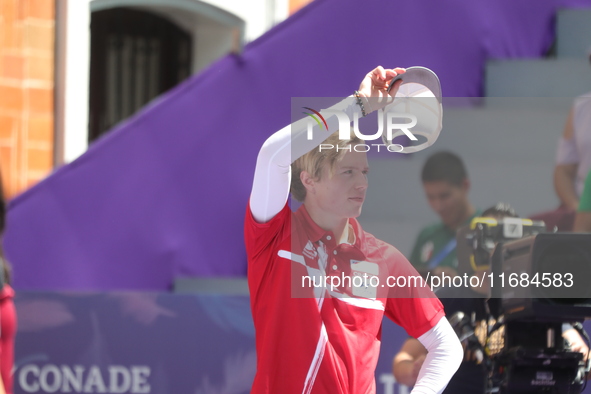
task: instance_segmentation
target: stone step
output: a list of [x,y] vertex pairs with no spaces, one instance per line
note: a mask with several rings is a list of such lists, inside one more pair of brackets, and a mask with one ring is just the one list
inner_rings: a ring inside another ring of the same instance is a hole
[[591,8],[583,9],[567,9],[559,10],[557,14],[556,29],[556,54],[558,58],[586,58],[591,48]]
[[489,61],[486,66],[485,85],[485,96],[490,97],[575,97],[591,90],[591,66],[585,58],[569,58],[567,59],[503,60]]

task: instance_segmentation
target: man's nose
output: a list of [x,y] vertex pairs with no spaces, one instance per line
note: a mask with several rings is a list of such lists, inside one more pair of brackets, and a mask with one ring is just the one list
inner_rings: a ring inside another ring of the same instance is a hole
[[368,181],[367,176],[366,174],[361,174],[360,177],[358,177],[356,184],[356,188],[362,190],[363,190],[367,189],[368,185]]

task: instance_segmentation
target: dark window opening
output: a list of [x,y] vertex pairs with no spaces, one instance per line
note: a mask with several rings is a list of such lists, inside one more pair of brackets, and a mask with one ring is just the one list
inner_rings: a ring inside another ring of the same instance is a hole
[[152,99],[178,84],[190,75],[192,39],[190,35],[168,20],[152,13],[126,8],[115,8],[102,11],[93,12],[91,18],[90,98],[89,119],[89,142],[93,141],[122,120],[130,116]]

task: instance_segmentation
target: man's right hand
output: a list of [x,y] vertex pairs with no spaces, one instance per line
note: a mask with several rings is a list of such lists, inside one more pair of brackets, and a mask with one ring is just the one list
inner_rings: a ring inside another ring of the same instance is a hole
[[372,98],[371,101],[366,100],[369,104],[365,111],[369,113],[382,108],[391,103],[397,92],[402,80],[397,81],[388,93],[388,87],[393,79],[400,74],[402,74],[407,71],[403,68],[385,69],[380,65],[366,75],[359,87],[359,91],[360,95],[367,99]]

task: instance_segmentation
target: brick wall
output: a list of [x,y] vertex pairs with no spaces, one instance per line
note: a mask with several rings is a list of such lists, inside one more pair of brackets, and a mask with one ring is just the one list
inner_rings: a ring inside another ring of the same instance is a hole
[[289,0],[289,15],[291,15],[312,1],[313,0]]
[[5,196],[11,197],[23,191],[48,175],[53,167],[53,139],[54,29],[54,0],[0,0],[0,170],[2,174]]

